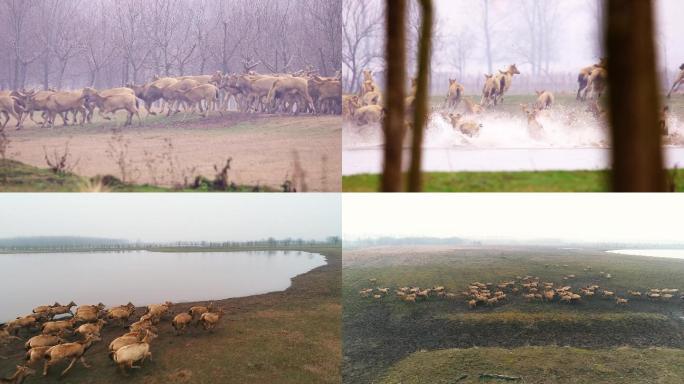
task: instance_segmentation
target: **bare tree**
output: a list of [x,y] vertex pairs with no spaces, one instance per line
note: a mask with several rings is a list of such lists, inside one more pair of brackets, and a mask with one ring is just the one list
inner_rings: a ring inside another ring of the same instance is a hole
[[359,77],[362,70],[370,65],[372,61],[382,55],[369,49],[370,42],[374,40],[381,29],[383,16],[383,12],[382,8],[371,2],[364,0],[346,0],[342,16],[344,45],[343,43],[342,63],[345,69],[346,87],[347,91],[352,92],[357,92],[359,88]]
[[459,78],[464,78],[467,68],[467,63],[472,51],[474,47],[473,40],[473,32],[467,27],[463,27],[459,32],[454,35],[452,39],[456,54],[453,58]]
[[187,13],[179,14],[178,27],[178,38],[172,41],[172,49],[171,54],[178,70],[178,75],[185,75],[186,69],[191,61],[194,59],[194,54],[197,47],[198,41],[194,39],[194,33],[193,28],[195,24],[193,22],[195,15],[193,10],[187,10]]
[[247,42],[249,37],[253,34],[254,30],[253,16],[251,8],[247,2],[243,1],[239,3],[233,2],[228,3],[224,0],[220,0],[219,7],[219,15],[218,22],[220,26],[220,35],[218,51],[222,72],[230,72],[230,62],[237,55],[239,51]]
[[83,39],[85,59],[88,67],[88,83],[91,87],[96,85],[103,70],[111,65],[111,61],[116,55],[120,53],[118,49],[113,49],[111,42],[108,38],[114,32],[113,27],[110,23],[110,18],[109,9],[104,6],[104,1],[100,0],[99,5],[95,8],[91,9],[84,19],[84,23],[85,33]]
[[587,0],[587,6],[594,10],[593,11],[594,19],[592,25],[594,25],[596,29],[596,34],[598,35],[598,39],[594,43],[594,53],[596,57],[603,57],[604,28],[606,1],[604,0]]
[[517,36],[526,36],[526,38],[514,40],[515,48],[520,56],[525,62],[529,63],[532,69],[531,74],[535,76],[542,74],[548,74],[551,61],[556,49],[557,28],[560,21],[560,15],[558,11],[558,2],[552,2],[541,0],[520,0],[520,18],[524,20],[526,28],[519,30],[514,27],[511,34]]
[[35,0],[4,0],[3,4],[4,8],[2,13],[6,14],[6,24],[8,28],[6,36],[8,40],[11,51],[12,59],[11,65],[13,70],[11,77],[11,86],[16,89],[25,87],[28,66],[37,60],[43,52],[41,51],[36,51],[35,47],[31,45],[32,35],[36,31],[30,31],[31,13],[39,2]]
[[[319,72],[323,75],[328,76],[341,69],[342,45],[342,22],[341,18],[342,10],[342,1],[328,1],[308,0],[300,4],[307,16],[304,30],[299,33],[304,36],[309,35],[321,36],[322,38],[309,41],[316,46],[310,47],[319,52]],[[301,51],[302,46],[300,44],[298,56],[301,58],[306,56],[306,53]]]
[[491,28],[490,13],[489,4],[489,0],[483,0],[483,11],[482,15],[483,21],[483,34],[485,42],[485,55],[487,62],[487,70],[489,74],[493,73],[492,54],[491,33],[492,35]]
[[84,44],[83,44],[80,26],[82,22],[80,15],[77,11],[80,7],[80,0],[75,0],[59,5],[59,12],[63,14],[54,31],[55,36],[51,50],[58,63],[56,87],[61,89],[63,85],[64,76],[70,61],[83,52]]
[[212,56],[210,36],[212,30],[210,24],[209,11],[205,0],[201,0],[197,2],[197,10],[194,15],[193,22],[193,32],[198,54],[198,67],[199,73],[205,73],[207,65]]
[[178,0],[154,0],[150,2],[150,11],[148,15],[149,22],[143,25],[149,28],[147,33],[150,37],[154,47],[154,61],[156,62],[155,69],[161,69],[161,73],[165,76],[170,76],[173,64],[170,50],[173,42],[178,39],[176,33],[179,23],[179,19],[183,10],[178,9]]
[[292,19],[293,7],[291,0],[286,2],[266,3],[262,4],[257,10],[255,21],[258,33],[254,35],[255,40],[265,35],[270,37],[267,45],[267,49],[257,49],[257,44],[250,44],[251,50],[247,50],[242,53],[245,55],[252,55],[259,59],[260,63],[270,72],[275,73],[287,71],[293,63],[294,57],[290,32]]
[[144,9],[144,2],[140,0],[127,0],[117,3],[115,10],[119,37],[119,42],[122,52],[122,83],[126,83],[130,81],[137,83],[139,74],[146,62],[152,50],[150,45],[143,38],[147,32],[144,25],[145,16]]
[[250,71],[293,71],[313,66],[323,75],[331,75],[341,70],[342,32],[341,20],[342,0],[23,0],[0,0],[0,34],[6,37],[0,40],[0,88],[20,88],[40,84],[43,88],[94,85],[106,87],[150,80],[154,75],[171,76],[182,74],[207,74],[219,70],[226,72],[242,70],[245,59],[250,59]]

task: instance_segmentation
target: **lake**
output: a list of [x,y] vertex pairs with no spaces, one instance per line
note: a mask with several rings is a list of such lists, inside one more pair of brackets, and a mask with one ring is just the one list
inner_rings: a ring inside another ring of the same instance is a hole
[[605,252],[620,254],[640,256],[661,257],[665,258],[669,258],[684,259],[684,249],[628,249],[624,250],[610,250]]
[[108,306],[124,304],[130,301],[138,306],[166,301],[181,302],[212,300],[249,296],[288,289],[292,278],[327,263],[325,257],[319,254],[298,251],[200,252],[172,252],[126,251],[113,252],[0,254],[0,318],[0,322],[30,313],[33,307],[59,302],[64,305],[73,300],[78,304],[96,304],[100,301]]

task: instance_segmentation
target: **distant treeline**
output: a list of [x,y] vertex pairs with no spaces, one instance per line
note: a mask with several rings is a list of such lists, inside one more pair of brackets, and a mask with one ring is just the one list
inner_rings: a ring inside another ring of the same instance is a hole
[[99,238],[86,237],[68,236],[36,236],[34,237],[20,237],[0,239],[0,248],[44,247],[46,246],[57,247],[76,247],[89,246],[95,244],[103,246],[118,246],[127,245],[129,241],[121,239]]
[[678,242],[649,242],[609,241],[577,241],[561,239],[514,239],[500,238],[478,239],[470,239],[455,237],[440,238],[434,237],[377,237],[375,238],[364,238],[344,241],[344,248],[350,248],[376,246],[405,245],[465,245],[504,246],[558,247],[571,249],[572,248],[585,248],[610,250],[623,249],[684,249],[684,243]]
[[236,242],[235,241],[215,242],[202,241],[150,242],[132,241],[116,239],[78,237],[27,237],[0,239],[0,251],[40,251],[49,250],[53,251],[84,250],[96,249],[101,250],[130,250],[172,248],[247,248],[266,247],[270,248],[281,247],[325,245],[339,246],[342,240],[337,236],[331,236],[322,241],[318,240],[296,239],[291,238],[281,239],[270,238],[261,240]]
[[392,245],[448,245],[470,243],[468,244],[479,243],[456,237],[441,238],[433,237],[404,237],[400,238],[394,237],[379,237],[377,238],[369,238],[346,241],[344,242],[345,247],[362,247],[369,246]]

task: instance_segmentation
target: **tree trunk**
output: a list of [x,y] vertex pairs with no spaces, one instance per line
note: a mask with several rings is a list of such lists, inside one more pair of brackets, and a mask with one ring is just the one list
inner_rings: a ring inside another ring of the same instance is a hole
[[401,191],[402,165],[402,147],[405,130],[404,104],[405,100],[405,36],[406,0],[387,0],[386,28],[387,34],[386,50],[387,54],[386,59],[387,64],[386,75],[386,112],[383,122],[383,127],[385,138],[384,165],[381,188],[384,192],[396,192]]
[[20,80],[20,84],[19,88],[24,89],[26,84],[27,71],[28,67],[28,63],[21,62]]
[[227,22],[223,22],[223,29],[222,54],[222,69],[224,73],[228,73],[228,69],[227,46],[226,46],[228,38]]
[[44,52],[43,65],[43,89],[46,90],[49,88],[49,54],[47,50],[47,48],[45,54]]
[[427,102],[428,94],[430,68],[433,15],[432,0],[420,0],[422,11],[421,33],[419,42],[418,63],[417,88],[414,102],[415,106],[413,121],[413,128],[411,162],[407,189],[411,192],[418,192],[422,191],[422,174],[421,169],[423,136],[428,110]]
[[609,0],[607,12],[606,45],[608,57],[608,72],[610,88],[610,112],[612,135],[613,154],[612,189],[617,192],[644,191],[665,191],[661,136],[659,125],[659,96],[656,77],[652,1],[648,0],[635,1],[617,0]]
[[97,70],[91,70],[89,74],[89,86],[91,87],[95,87],[96,78],[97,74]]
[[486,55],[487,62],[488,68],[488,73],[492,75],[493,71],[491,49],[490,33],[489,26],[489,0],[484,0],[484,31],[485,35]]
[[13,78],[12,87],[14,89],[19,89],[19,70],[20,62],[18,58],[15,58],[14,74]]

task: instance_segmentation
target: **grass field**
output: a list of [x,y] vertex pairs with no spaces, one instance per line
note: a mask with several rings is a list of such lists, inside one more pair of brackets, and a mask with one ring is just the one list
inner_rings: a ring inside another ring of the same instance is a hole
[[[339,301],[340,289],[341,250],[337,248],[315,248],[303,247],[303,251],[317,252],[326,256],[328,264],[294,278],[291,286],[285,291],[215,302],[227,312],[214,334],[192,328],[187,335],[175,336],[168,319],[159,324],[160,335],[152,344],[153,361],[145,361],[143,369],[133,371],[130,376],[124,379],[107,356],[106,347],[112,339],[122,333],[121,329],[110,326],[105,327],[102,341],[97,343],[85,354],[92,368],[87,370],[78,363],[63,380],[58,380],[58,372],[65,367],[59,364],[46,379],[39,376],[27,378],[26,383],[122,383],[275,383],[338,383],[341,362],[340,329],[341,306]],[[9,358],[0,362],[0,375],[5,376],[10,374],[23,357],[23,342],[13,342],[10,346],[0,347],[0,354]],[[176,313],[187,310],[193,303],[180,303],[173,308]],[[143,311],[140,307],[135,314],[140,316]]]
[[[145,184],[124,183],[114,177],[107,177],[97,176],[89,178],[80,176],[70,172],[62,173],[55,173],[48,169],[38,168],[15,161],[0,159],[0,192],[167,192],[176,191],[194,192],[205,191],[220,191],[212,185],[210,180],[204,179],[196,186],[192,185],[176,187],[167,187]],[[254,186],[236,185],[223,191],[248,192],[257,190],[262,191],[274,191],[270,187],[262,186],[258,187]]]
[[[423,172],[424,192],[609,192],[610,175],[608,171],[522,171],[518,172]],[[380,185],[380,175],[368,174],[342,176],[342,187],[344,192],[377,192]],[[675,188],[676,192],[684,192],[684,173],[679,170],[669,170],[670,174],[674,174]]]
[[502,380],[481,380],[479,374],[496,372],[512,377],[520,377],[523,379],[512,381],[533,384],[553,383],[558,384],[575,384],[584,383],[601,384],[624,383],[679,383],[684,375],[684,350],[678,349],[656,348],[641,349],[626,347],[590,350],[575,348],[541,347],[520,347],[511,349],[491,348],[450,349],[430,352],[416,352],[391,368],[380,382],[384,384],[401,384],[424,383],[427,376],[433,384],[462,383],[506,382]]
[[[575,305],[527,301],[513,293],[505,303],[491,307],[481,306],[469,311],[461,293],[471,281],[497,282],[527,275],[575,288],[593,284],[615,291],[618,296],[626,298],[628,289],[646,291],[650,288],[684,288],[684,261],[680,260],[607,254],[598,249],[564,249],[545,247],[501,246],[482,247],[468,246],[417,246],[413,247],[385,247],[345,250],[343,276],[343,344],[345,359],[343,370],[345,382],[356,383],[451,383],[464,374],[470,375],[463,383],[479,382],[479,373],[523,376],[528,383],[622,383],[638,374],[649,374],[648,382],[679,383],[672,378],[681,376],[681,367],[673,367],[684,359],[684,327],[680,318],[683,314],[681,301],[657,302],[646,299],[631,299],[627,306],[617,306],[614,300],[598,298],[586,299]],[[433,298],[413,304],[404,303],[391,293],[400,286],[434,287],[439,285],[458,295],[455,300]],[[390,287],[390,295],[381,299],[362,298],[357,291],[376,286]],[[636,373],[630,364],[638,359],[643,361],[643,370]],[[586,365],[593,360],[605,361],[606,367]],[[615,359],[623,359],[625,364],[609,365]],[[577,278],[567,281],[562,278],[574,273]],[[662,358],[656,353],[650,348],[661,348]],[[613,275],[608,280],[600,271]],[[574,370],[579,366],[591,367],[583,370]],[[464,358],[471,363],[460,363]]]
[[[424,172],[424,192],[603,192],[608,191],[609,175],[607,171],[523,171],[519,172]],[[372,174],[363,174],[342,177],[342,187],[344,192],[376,192],[380,185],[380,175]],[[684,175],[678,176],[679,184],[684,191]]]

